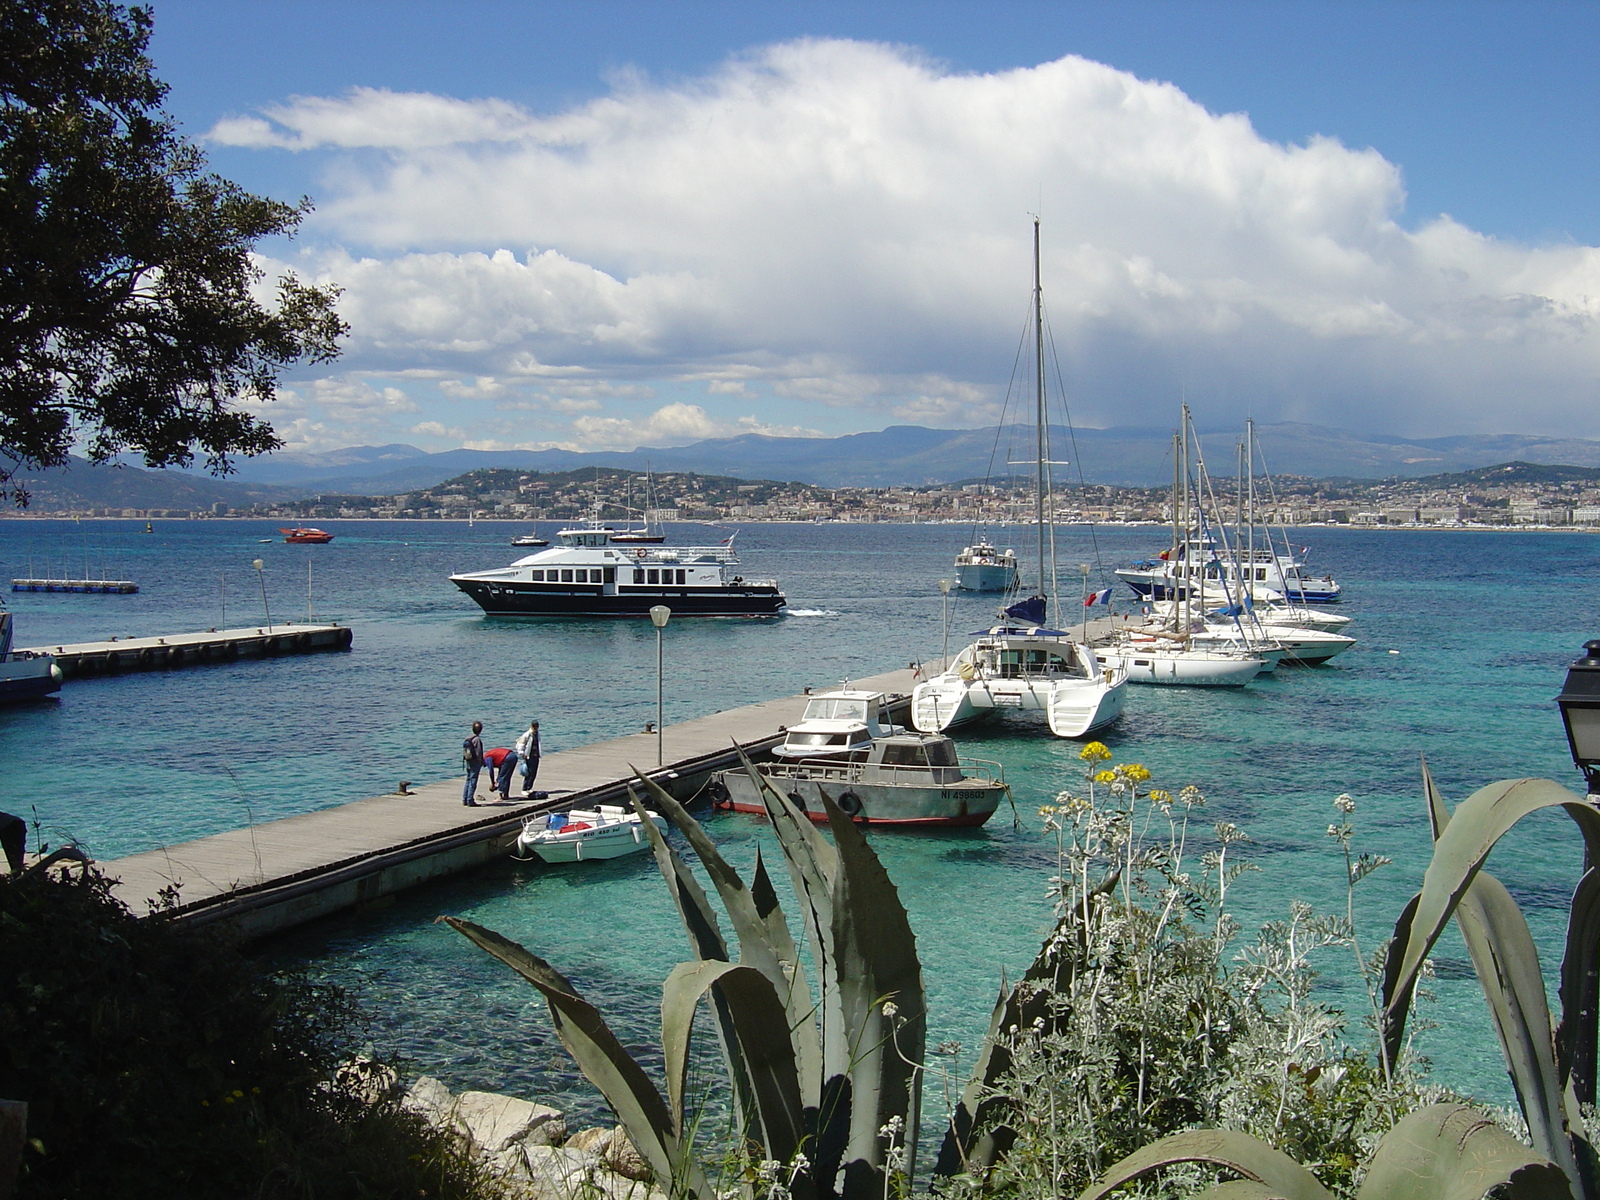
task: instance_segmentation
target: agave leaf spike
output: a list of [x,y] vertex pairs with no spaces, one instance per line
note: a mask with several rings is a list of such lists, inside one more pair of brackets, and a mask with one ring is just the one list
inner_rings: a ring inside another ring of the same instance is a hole
[[557,970],[521,946],[492,931],[459,918],[445,917],[446,923],[528,980],[545,997],[557,1034],[586,1077],[602,1093],[659,1179],[669,1182],[669,1195],[714,1200],[715,1195],[654,1084],[621,1044],[598,1013]]
[[1258,1139],[1238,1131],[1206,1129],[1188,1131],[1169,1136],[1136,1151],[1111,1167],[1079,1196],[1079,1200],[1100,1200],[1120,1186],[1165,1167],[1192,1162],[1204,1163],[1234,1171],[1266,1189],[1264,1194],[1284,1200],[1333,1200],[1332,1196],[1311,1173],[1287,1155]]
[[849,1158],[881,1168],[885,1153],[880,1129],[896,1115],[904,1115],[908,1170],[914,1174],[915,1150],[920,1112],[920,1069],[925,1049],[926,999],[914,935],[898,892],[860,829],[831,799],[823,797],[839,861],[834,886],[832,941],[837,956],[841,1011],[855,1044],[850,1070],[853,1096]]
[[1578,1166],[1569,1137],[1569,1124],[1555,1059],[1548,1004],[1537,953],[1524,915],[1504,886],[1486,871],[1480,871],[1457,907],[1456,918],[1484,991],[1534,1150],[1562,1168],[1577,1191],[1579,1178]]
[[1455,1104],[1436,1104],[1423,1107],[1402,1118],[1384,1137],[1356,1196],[1359,1200],[1478,1200],[1492,1193],[1499,1200],[1571,1200],[1573,1194],[1567,1176],[1553,1163],[1541,1158],[1470,1106]]
[[[764,974],[751,967],[723,962],[682,963],[671,972],[662,991],[662,1030],[670,1103],[679,1128],[684,1128],[684,1100],[695,1011],[701,996],[713,989],[725,997],[750,1068],[756,1100],[749,1113],[759,1127],[758,1140],[767,1158],[790,1163],[806,1141],[807,1128],[785,1010],[778,994]],[[788,1186],[797,1200],[813,1195],[810,1174],[804,1173]]]
[[1568,790],[1549,780],[1525,779],[1493,783],[1464,800],[1441,831],[1411,919],[1403,935],[1399,925],[1386,965],[1384,999],[1384,1044],[1389,1063],[1395,1062],[1401,1047],[1410,994],[1425,959],[1498,838],[1529,813],[1557,805],[1565,807],[1578,823],[1591,850],[1600,850],[1600,814]]
[[[694,849],[718,893],[733,924],[739,944],[740,961],[766,975],[785,1002],[809,1104],[814,1108],[818,1101],[820,1051],[815,1006],[800,968],[799,954],[780,906],[768,885],[766,897],[758,898],[744,883],[736,870],[725,860],[701,825],[666,791],[634,769],[636,775],[662,811],[684,835]],[[674,854],[675,868],[688,875],[688,867]],[[725,949],[717,958],[730,959]],[[657,861],[660,866],[662,850],[657,850]],[[758,873],[762,873],[758,851]],[[642,811],[635,796],[634,805]]]
[[822,1080],[825,1091],[829,1080],[848,1074],[849,1052],[846,1030],[840,1010],[832,933],[833,921],[833,881],[838,868],[837,852],[814,826],[809,817],[756,770],[741,750],[739,754],[749,776],[757,783],[785,859],[813,955],[820,994]]
[[[1474,964],[1535,1151],[1560,1166],[1576,1190],[1580,1190],[1580,1174],[1570,1135],[1580,1124],[1571,1120],[1564,1102],[1562,1077],[1557,1067],[1546,992],[1536,947],[1522,911],[1500,881],[1481,868],[1462,896],[1454,916]],[[1436,843],[1451,822],[1451,815],[1423,758],[1423,784]]]
[[641,818],[641,827],[651,844],[654,857],[677,907],[689,938],[691,948],[698,958],[731,961],[731,956],[708,898],[686,863],[667,842],[630,786],[628,792],[630,802]]

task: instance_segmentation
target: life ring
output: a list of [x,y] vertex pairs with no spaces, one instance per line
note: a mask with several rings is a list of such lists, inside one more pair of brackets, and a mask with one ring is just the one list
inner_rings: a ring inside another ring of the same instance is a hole
[[862,803],[860,797],[852,791],[845,791],[838,796],[835,802],[842,812],[852,818],[858,816],[862,810]]
[[729,803],[730,799],[730,791],[722,780],[713,778],[705,787],[705,793],[712,806],[720,808]]
[[640,559],[647,557],[648,553],[647,549],[641,547],[632,551],[633,557]]

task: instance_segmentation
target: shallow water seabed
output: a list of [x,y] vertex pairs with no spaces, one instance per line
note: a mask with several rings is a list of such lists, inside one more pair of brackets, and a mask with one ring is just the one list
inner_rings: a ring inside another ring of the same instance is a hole
[[[36,816],[50,841],[76,836],[104,858],[453,775],[466,722],[484,719],[491,744],[506,744],[535,716],[551,751],[636,730],[654,717],[655,635],[648,623],[487,619],[445,579],[451,571],[510,562],[507,526],[331,521],[332,546],[260,545],[272,522],[126,522],[0,522],[0,561],[22,575],[28,542],[106,543],[110,574],[140,581],[138,596],[15,594],[19,646],[209,627],[226,624],[263,619],[254,558],[260,557],[273,618],[305,615],[307,562],[312,563],[314,613],[356,625],[353,652],[70,683],[57,702],[0,710],[0,809]],[[1240,692],[1138,688],[1108,741],[1118,761],[1143,761],[1163,787],[1200,786],[1208,799],[1203,821],[1232,820],[1252,835],[1253,872],[1236,888],[1236,912],[1248,930],[1300,898],[1322,910],[1343,910],[1342,858],[1325,833],[1339,792],[1355,796],[1358,846],[1396,859],[1361,886],[1357,910],[1366,948],[1376,946],[1419,881],[1430,849],[1417,768],[1423,750],[1452,803],[1496,778],[1541,774],[1575,785],[1553,696],[1582,642],[1600,633],[1593,568],[1600,544],[1582,535],[1314,530],[1297,531],[1316,567],[1344,581],[1359,647],[1322,670],[1284,669]],[[457,1086],[505,1088],[598,1114],[599,1100],[569,1066],[534,990],[431,918],[448,911],[502,930],[568,973],[640,1052],[656,1053],[660,981],[687,950],[653,863],[645,857],[575,871],[502,864],[276,940],[271,950],[357,988],[378,1020],[375,1039]],[[797,615],[771,621],[674,621],[665,632],[668,721],[876,672],[940,652],[941,610],[936,586],[968,532],[960,526],[754,525],[737,541],[749,573],[779,575]],[[926,967],[931,1043],[962,1041],[964,1071],[983,1032],[1003,972],[1014,980],[1031,960],[1051,919],[1046,887],[1055,859],[1036,809],[1082,777],[1078,749],[1029,727],[995,724],[960,737],[963,753],[1004,762],[1023,827],[1005,809],[983,830],[872,836],[909,909]],[[1441,946],[1433,1031],[1420,1035],[1441,1082],[1506,1104],[1511,1098],[1481,997],[1453,932]],[[1525,905],[1552,981],[1580,853],[1568,818],[1543,813],[1509,836],[1490,865]],[[1159,529],[1068,532],[1059,561],[1121,564],[1162,546]],[[759,844],[782,888],[776,845],[759,819],[730,814],[709,821],[728,854],[747,871]],[[1343,957],[1326,959],[1326,995],[1358,1019],[1366,1003]],[[993,616],[995,597],[952,599],[952,651]],[[684,526],[673,540],[704,541],[705,531]]]

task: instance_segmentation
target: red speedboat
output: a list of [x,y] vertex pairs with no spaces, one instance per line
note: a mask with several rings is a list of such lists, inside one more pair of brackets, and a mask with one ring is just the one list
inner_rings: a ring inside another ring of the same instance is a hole
[[334,539],[334,535],[313,527],[296,527],[294,528],[280,528],[280,532],[286,535],[284,541],[291,544],[324,544],[329,543]]

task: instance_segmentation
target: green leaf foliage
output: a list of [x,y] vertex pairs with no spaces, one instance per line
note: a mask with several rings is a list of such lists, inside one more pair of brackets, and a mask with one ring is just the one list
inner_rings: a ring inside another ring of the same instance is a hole
[[75,868],[69,876],[33,870],[0,880],[0,1096],[29,1103],[28,1137],[17,1195],[23,1200],[92,1197],[102,1200],[357,1198],[382,1196],[487,1197],[499,1193],[462,1144],[399,1109],[394,1097],[369,1104],[343,1085],[338,1067],[361,1047],[367,1032],[361,1015],[341,991],[274,970],[246,955],[214,928],[194,928],[159,913],[138,919],[116,899],[105,877]]
[[235,405],[271,401],[281,372],[295,362],[331,360],[346,327],[333,308],[339,289],[282,277],[275,308],[264,308],[253,295],[262,274],[250,254],[260,240],[291,234],[309,208],[252,195],[206,170],[204,157],[160,107],[167,91],[145,54],[152,27],[150,11],[98,0],[6,0],[0,9],[0,260],[0,452],[25,468],[63,466],[74,443],[87,442],[90,460],[101,462],[124,450],[138,450],[150,466],[187,465],[198,452],[216,472],[228,470],[229,456],[259,454],[280,445],[268,423]]

